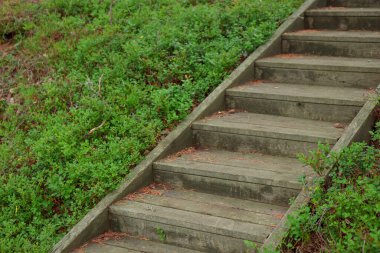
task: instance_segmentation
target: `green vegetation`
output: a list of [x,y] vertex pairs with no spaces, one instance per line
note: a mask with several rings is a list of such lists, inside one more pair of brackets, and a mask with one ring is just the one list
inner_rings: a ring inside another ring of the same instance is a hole
[[107,193],[116,188],[120,182],[128,173],[159,141],[164,130],[171,129],[181,120],[221,82],[245,57],[266,40],[286,17],[304,1],[300,0],[220,0],[51,0],[31,1],[1,0],[0,17],[0,185],[0,252],[46,252],[92,207]]
[[[378,252],[380,245],[380,152],[378,145],[370,146],[364,143],[355,143],[338,153],[332,153],[328,156],[330,149],[322,144],[317,151],[311,152],[309,156],[301,158],[319,174],[330,171],[326,180],[318,179],[312,190],[310,203],[291,215],[289,219],[290,229],[282,247],[282,252]],[[378,144],[380,140],[380,121],[373,134],[374,143]]]
[[156,229],[156,233],[159,238],[161,242],[165,242],[166,238],[166,234],[164,230],[162,228],[158,227]]
[[243,242],[247,249],[246,248],[246,252],[248,252],[252,250],[258,250],[257,244],[254,242],[250,240],[244,240]]

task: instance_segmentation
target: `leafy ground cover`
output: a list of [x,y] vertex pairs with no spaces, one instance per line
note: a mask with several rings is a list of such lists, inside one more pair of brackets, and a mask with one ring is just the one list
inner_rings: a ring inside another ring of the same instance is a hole
[[170,129],[180,121],[250,53],[265,41],[288,15],[301,4],[303,0],[226,0],[222,1],[202,0],[73,0],[6,0],[0,2],[0,223],[0,252],[45,252],[92,207],[108,192],[116,188],[122,179],[157,143],[166,129]]
[[289,219],[290,230],[286,239],[283,243],[282,252],[379,252],[380,246],[380,150],[379,146],[380,136],[380,121],[373,133],[373,145],[368,145],[364,143],[355,143],[339,153],[332,153],[331,156],[327,156],[330,150],[327,146],[320,146],[317,151],[311,152],[309,156],[302,158],[306,164],[311,166],[316,172],[321,173],[332,170],[329,176],[324,180],[319,179],[311,190],[310,203],[294,213]]

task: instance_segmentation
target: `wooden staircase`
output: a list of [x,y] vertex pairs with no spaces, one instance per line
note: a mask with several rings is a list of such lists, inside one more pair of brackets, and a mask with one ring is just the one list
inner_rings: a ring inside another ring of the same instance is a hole
[[118,238],[106,240],[101,243],[92,242],[81,248],[85,252],[147,252],[152,253],[189,252],[215,252],[230,253],[253,252],[252,243],[260,247],[276,227],[289,207],[289,201],[297,196],[303,187],[298,178],[314,176],[312,172],[297,160],[296,155],[316,148],[319,141],[334,146],[344,131],[344,127],[349,124],[364,104],[369,93],[380,81],[380,0],[329,0],[326,7],[307,11],[305,15],[305,30],[282,34],[282,54],[258,60],[255,64],[255,80],[227,90],[225,98],[227,107],[224,111],[209,116],[192,124],[194,146],[156,162],[153,169],[154,177],[153,184],[127,196],[110,207],[109,217],[113,231],[121,233]]

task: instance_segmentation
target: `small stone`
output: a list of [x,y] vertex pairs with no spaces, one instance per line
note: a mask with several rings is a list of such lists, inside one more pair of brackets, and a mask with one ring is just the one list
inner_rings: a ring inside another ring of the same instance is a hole
[[339,123],[335,123],[334,126],[336,128],[344,129],[345,127],[343,124]]

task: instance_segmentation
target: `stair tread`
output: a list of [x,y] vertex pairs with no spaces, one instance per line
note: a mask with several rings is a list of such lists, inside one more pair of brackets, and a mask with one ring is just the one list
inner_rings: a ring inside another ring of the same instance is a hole
[[192,250],[176,246],[148,240],[145,238],[141,238],[126,236],[121,238],[115,239],[111,239],[105,240],[100,243],[91,243],[82,249],[84,253],[96,253],[100,252],[119,253],[172,253],[176,253],[180,252],[187,253],[200,253],[200,251]]
[[345,7],[371,7],[380,6],[380,2],[377,0],[328,0],[327,2],[327,6],[335,7],[333,6],[340,7],[338,6]]
[[[218,195],[207,193],[199,192],[192,190],[187,190],[179,188],[173,189],[167,188],[163,190],[158,190],[161,197],[170,198],[176,199],[177,202],[180,199],[187,201],[209,204],[207,205],[212,206],[227,208],[231,208],[244,211],[255,213],[267,214],[271,215],[273,214],[284,213],[287,211],[288,207],[264,203],[252,200],[245,200],[237,198]],[[145,196],[143,197],[147,198],[156,197],[154,196]],[[192,208],[191,206],[189,207],[185,204],[185,208]],[[164,187],[168,187],[165,184]],[[139,199],[135,200],[138,201]]]
[[344,129],[334,127],[334,123],[330,122],[311,120],[272,115],[240,112],[239,113],[229,114],[222,116],[208,117],[193,123],[193,129],[197,130],[212,131],[245,135],[250,135],[271,138],[278,138],[290,140],[309,142],[316,142],[320,141],[333,144],[339,139]]
[[201,163],[221,165],[241,167],[244,168],[252,168],[253,166],[256,168],[271,171],[280,171],[278,172],[286,171],[289,173],[297,174],[301,174],[305,168],[301,162],[298,159],[280,156],[275,156],[263,154],[257,152],[253,153],[248,153],[234,152],[222,150],[213,150],[197,149],[190,152],[186,153],[176,157],[169,157],[161,160],[156,163],[166,163],[174,161],[186,160]]
[[188,174],[234,181],[251,183],[297,189],[301,189],[302,185],[298,179],[303,175],[310,175],[312,171],[303,166],[297,159],[259,154],[245,154],[237,152],[198,150],[189,154],[178,157],[164,159],[155,163],[155,169],[168,171],[176,173]]
[[366,17],[379,17],[380,15],[380,8],[357,8],[335,7],[324,7],[322,8],[318,8],[309,10],[305,12],[306,17],[307,16],[343,16],[350,17],[348,16],[359,17],[361,16]]
[[294,32],[284,33],[282,37],[285,39],[296,40],[320,41],[346,42],[360,42],[364,43],[379,42],[380,44],[380,32],[374,31],[368,31],[354,30],[344,31],[322,30],[317,30],[310,29],[306,30],[301,30]]
[[143,253],[143,252],[115,246],[105,244],[95,243],[91,243],[83,247],[82,247],[80,251],[74,251],[74,253],[80,252],[87,253],[105,253],[103,252],[112,253]]
[[192,190],[176,189],[169,189],[155,189],[155,194],[142,194],[133,196],[133,201],[152,205],[153,206],[159,206],[208,215],[261,225],[271,226],[275,226],[281,217],[285,214],[287,207],[263,203],[255,201],[245,200],[229,197],[225,197],[217,195],[198,192]]
[[299,69],[322,70],[332,71],[355,72],[376,73],[380,73],[380,59],[368,58],[337,57],[325,56],[318,56],[298,54],[281,54],[275,56],[261,59],[256,62],[256,66],[261,67],[283,68],[290,69]]
[[350,105],[362,106],[368,97],[370,91],[365,89],[341,87],[300,84],[278,83],[264,82],[250,81],[245,84],[227,90],[227,95],[239,97],[256,98],[275,100],[309,102],[321,104]]
[[[251,222],[247,220],[249,218],[247,211],[236,209],[236,214],[226,208],[223,215],[224,207],[203,203],[196,205],[190,201],[166,198],[156,194],[147,196],[143,196],[139,201],[139,197],[133,200],[125,199],[115,203],[110,208],[110,212],[114,215],[125,216],[131,218],[149,221],[167,225],[175,226],[204,232],[219,235],[242,239],[250,239],[257,242],[263,242],[271,232],[275,226],[274,224],[270,226]],[[273,218],[277,218],[278,222],[284,213],[273,214]],[[258,215],[261,217],[268,216],[261,213],[256,213],[251,212],[248,214],[253,216]],[[244,214],[246,220],[243,218],[238,219],[238,213]],[[252,218],[253,221],[260,220]],[[215,216],[216,213],[220,216]],[[228,217],[234,217],[234,219]]]

